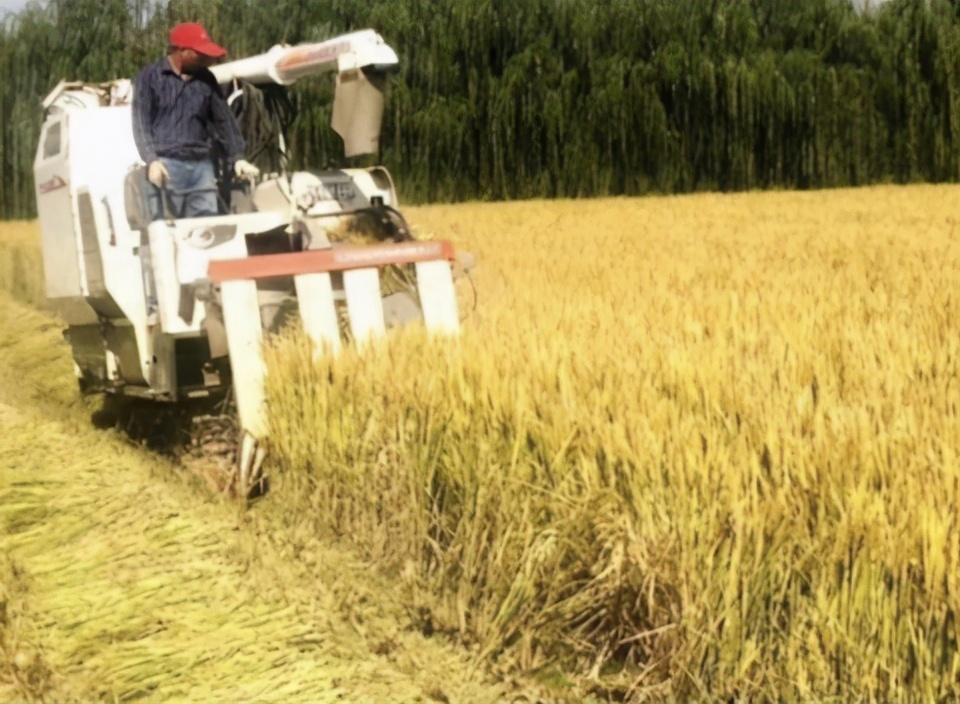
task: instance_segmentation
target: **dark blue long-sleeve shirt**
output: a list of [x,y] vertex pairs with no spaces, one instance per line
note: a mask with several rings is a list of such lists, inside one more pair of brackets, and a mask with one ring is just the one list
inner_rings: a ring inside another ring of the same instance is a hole
[[201,69],[188,80],[183,80],[172,68],[167,57],[143,69],[135,81],[132,113],[135,143],[142,159],[148,164],[160,157],[193,161],[209,159],[215,141],[221,145],[227,158],[233,161],[243,156],[245,145],[238,122],[225,100],[213,74],[208,69]]

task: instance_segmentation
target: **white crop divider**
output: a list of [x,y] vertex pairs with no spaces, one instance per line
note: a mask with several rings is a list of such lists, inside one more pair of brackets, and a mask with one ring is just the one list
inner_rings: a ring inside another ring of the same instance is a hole
[[307,273],[294,276],[299,309],[304,330],[314,344],[314,359],[318,360],[326,351],[336,354],[340,351],[341,341],[330,273]]
[[459,333],[459,314],[451,267],[446,260],[417,262],[415,266],[419,298],[426,328],[431,331],[450,333]]
[[363,345],[375,338],[383,336],[386,332],[379,279],[379,270],[375,267],[343,271],[343,283],[349,316],[349,321],[352,334],[358,344]]
[[236,401],[241,427],[256,438],[261,440],[266,434],[264,380],[267,372],[261,351],[263,334],[255,281],[251,279],[225,280],[221,285],[223,314]]

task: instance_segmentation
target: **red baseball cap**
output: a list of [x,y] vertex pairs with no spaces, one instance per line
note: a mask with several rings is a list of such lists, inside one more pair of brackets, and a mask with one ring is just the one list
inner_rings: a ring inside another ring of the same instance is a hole
[[220,58],[227,53],[226,49],[214,43],[202,25],[195,23],[181,23],[173,28],[170,33],[170,44],[178,48],[191,49],[203,55]]

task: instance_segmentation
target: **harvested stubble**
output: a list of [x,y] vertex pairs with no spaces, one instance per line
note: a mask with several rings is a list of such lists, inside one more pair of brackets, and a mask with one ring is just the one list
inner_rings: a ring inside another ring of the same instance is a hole
[[960,297],[960,252],[953,186],[839,191],[426,207],[407,214],[418,228],[448,235],[478,254],[480,303],[458,343],[433,342],[414,329],[368,350],[314,366],[302,336],[279,338],[269,353],[271,434],[285,494],[401,572],[435,628],[453,628],[505,663],[565,672],[641,698],[929,701],[960,696],[960,655],[957,644],[960,477]]

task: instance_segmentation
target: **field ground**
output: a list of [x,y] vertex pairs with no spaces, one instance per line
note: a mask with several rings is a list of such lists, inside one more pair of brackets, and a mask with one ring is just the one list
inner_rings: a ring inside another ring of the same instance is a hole
[[[193,696],[222,684],[225,701],[255,690],[287,702],[331,687],[348,701],[496,701],[505,685],[484,685],[464,661],[468,650],[504,672],[530,672],[574,699],[594,690],[637,701],[824,700],[932,701],[960,695],[958,636],[960,555],[960,295],[960,187],[920,186],[833,191],[433,206],[406,211],[420,235],[447,237],[478,255],[476,310],[464,288],[464,336],[453,346],[406,331],[379,348],[316,365],[298,335],[283,336],[268,352],[276,490],[252,513],[240,514],[113,435],[87,427],[84,409],[72,400],[67,360],[50,318],[6,301],[0,307],[0,423],[0,486],[8,612],[29,617],[4,621],[1,684],[74,696]],[[0,225],[0,286],[26,302],[41,299],[34,225]],[[425,613],[439,630],[459,637],[463,654],[411,632],[409,614]],[[315,537],[329,533],[349,538],[353,558]],[[368,565],[402,580],[394,592],[365,573]]]

